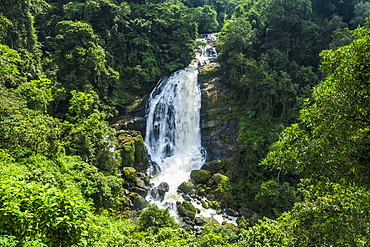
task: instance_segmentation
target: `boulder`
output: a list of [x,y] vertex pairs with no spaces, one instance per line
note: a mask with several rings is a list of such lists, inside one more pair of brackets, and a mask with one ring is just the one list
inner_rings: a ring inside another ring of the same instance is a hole
[[194,226],[195,224],[194,220],[189,217],[184,217],[183,220],[185,223],[191,226]]
[[226,214],[233,217],[237,217],[240,216],[238,212],[230,208],[226,208],[225,211]]
[[183,225],[182,228],[187,231],[190,231],[194,228],[192,226],[188,225]]
[[164,182],[163,182],[158,185],[158,186],[153,188],[150,192],[151,195],[154,199],[162,201],[164,199],[165,193],[169,191],[169,187],[168,183]]
[[169,191],[169,187],[168,183],[164,182],[161,182],[163,183],[160,183],[158,187],[158,191],[160,195],[164,195],[165,193]]
[[122,162],[122,166],[127,167],[134,167],[140,171],[146,171],[147,167],[146,151],[143,138],[140,132],[138,131],[120,130],[117,137],[118,141],[117,150],[119,149]]
[[211,177],[211,172],[207,170],[194,170],[192,171],[191,172],[191,176],[190,174],[191,179],[192,179],[197,183],[206,183]]
[[192,200],[192,198],[187,194],[183,194],[182,197],[185,201],[191,202]]
[[216,199],[215,194],[214,196],[214,192],[210,192],[212,193],[208,193],[206,197],[209,201],[215,201]]
[[147,189],[139,187],[132,187],[132,191],[134,191],[134,192],[139,194],[144,197],[146,196],[148,192]]
[[212,179],[213,179],[215,183],[220,184],[222,182],[228,182],[229,180],[230,179],[226,176],[219,173],[216,173],[212,175]]
[[186,182],[181,183],[178,188],[178,190],[179,190],[184,193],[189,194],[193,193],[195,188],[194,184],[190,181],[186,181]]
[[144,197],[138,194],[135,194],[133,198],[133,205],[134,209],[141,209],[145,208],[148,204],[148,203]]
[[179,202],[177,202],[177,210],[180,216],[187,217],[188,217],[192,220],[194,220],[197,211],[196,208],[189,202],[185,201],[181,203]]
[[203,165],[201,169],[205,170],[209,170],[211,173],[215,173],[220,172],[223,168],[225,164],[224,163],[222,160],[214,160],[209,162],[208,162]]
[[200,217],[195,217],[194,221],[195,225],[200,226],[202,226],[206,224],[208,222],[206,220]]
[[156,187],[152,188],[150,191],[150,195],[155,199],[159,200],[159,195],[158,188]]
[[253,216],[257,215],[255,214],[257,213],[252,210],[248,208],[242,207],[238,209],[239,213],[239,214],[247,219],[252,219],[253,217]]
[[140,188],[146,189],[147,187],[144,180],[140,178],[136,177],[135,176],[134,181],[135,185]]
[[136,177],[137,173],[136,169],[132,167],[123,167],[123,170],[122,171],[124,176],[128,179],[134,179]]

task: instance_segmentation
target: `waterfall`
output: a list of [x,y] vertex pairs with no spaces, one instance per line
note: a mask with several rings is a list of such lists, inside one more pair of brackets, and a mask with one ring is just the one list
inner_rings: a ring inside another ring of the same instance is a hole
[[151,94],[148,105],[147,114],[147,123],[145,143],[151,164],[148,174],[153,178],[151,181],[155,187],[161,189],[160,185],[164,182],[169,185],[163,189],[168,190],[164,198],[158,197],[158,193],[152,191],[149,196],[150,201],[159,200],[163,202],[156,202],[157,206],[168,207],[174,206],[176,202],[183,199],[177,194],[177,187],[183,182],[190,178],[190,172],[195,169],[200,169],[204,162],[204,157],[201,145],[200,128],[200,119],[201,95],[198,83],[198,69],[196,65],[191,65],[186,68],[178,71],[174,73],[170,76],[161,80]]
[[[181,195],[177,193],[177,188],[181,183],[190,179],[190,174],[192,170],[196,170],[201,168],[205,161],[205,152],[201,145],[200,122],[201,92],[198,83],[198,66],[202,66],[208,64],[218,55],[212,44],[217,38],[212,35],[207,35],[202,38],[206,45],[200,47],[201,53],[197,54],[196,59],[193,64],[184,69],[175,72],[170,76],[160,80],[150,96],[147,107],[147,114],[145,144],[150,162],[148,173],[151,178],[152,188],[146,199],[152,204],[156,204],[159,208],[168,208],[172,216],[177,216],[176,209],[176,202],[184,200]],[[204,209],[198,203],[193,203],[203,216],[208,218],[215,217],[216,212],[212,209]]]

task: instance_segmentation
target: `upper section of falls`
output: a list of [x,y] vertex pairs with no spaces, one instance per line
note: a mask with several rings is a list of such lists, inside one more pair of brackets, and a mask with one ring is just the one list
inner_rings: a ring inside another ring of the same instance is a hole
[[[162,79],[150,96],[147,114],[147,121],[146,138],[145,142],[150,160],[159,165],[163,163],[166,158],[176,155],[188,155],[192,156],[198,153],[201,145],[199,124],[200,120],[199,112],[200,110],[200,90],[197,81],[198,69],[194,66],[191,66],[176,72],[170,76]],[[188,169],[194,168],[190,166]]]
[[198,65],[199,66],[203,66],[213,61],[217,56],[218,55],[216,49],[214,45],[218,40],[218,39],[215,35],[211,34],[200,34],[201,38],[197,39],[205,43],[205,45],[199,47],[200,51],[200,52],[197,53],[196,58]]

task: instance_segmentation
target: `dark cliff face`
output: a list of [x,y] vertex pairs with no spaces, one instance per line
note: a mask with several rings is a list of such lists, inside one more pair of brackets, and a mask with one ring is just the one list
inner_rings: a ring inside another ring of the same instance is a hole
[[[226,88],[222,85],[225,78],[221,76],[215,76],[200,81],[202,95],[201,120],[201,129],[202,145],[207,151],[207,161],[219,160],[223,160],[231,157],[236,147],[237,139],[239,130],[238,121],[233,115],[233,108],[228,102],[228,97],[230,94],[230,90]],[[217,67],[217,64],[213,65]]]
[[113,124],[111,125],[117,129],[115,130],[129,130],[140,131],[141,135],[145,138],[146,124],[145,113],[146,115],[146,107],[149,96],[149,94],[148,94],[143,97],[139,98],[132,102],[132,104],[126,107],[126,112],[124,115],[120,115],[113,120],[111,124]]

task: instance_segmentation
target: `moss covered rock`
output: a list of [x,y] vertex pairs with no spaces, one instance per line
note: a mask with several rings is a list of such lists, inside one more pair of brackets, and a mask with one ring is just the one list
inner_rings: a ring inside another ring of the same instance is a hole
[[211,177],[211,172],[207,170],[194,170],[192,171],[191,172],[191,179],[192,179],[197,183],[206,183]]
[[181,203],[179,202],[177,202],[177,210],[180,216],[187,217],[188,217],[192,220],[194,220],[197,211],[196,209],[192,204],[186,201],[185,201]]
[[189,194],[193,193],[195,188],[194,184],[190,181],[186,181],[186,182],[181,183],[178,188],[178,190],[179,190],[184,193]]
[[231,203],[232,205],[233,198],[232,191],[232,187],[230,181],[230,180],[227,176],[217,173],[212,176],[212,178],[217,184],[216,183],[215,195],[217,199],[221,206],[221,207],[225,207],[230,206]]
[[123,170],[123,176],[124,174],[125,178],[130,179],[134,179],[136,177],[137,173],[136,169],[132,167],[123,167],[122,172]]
[[147,162],[146,161],[146,151],[143,138],[140,133],[141,132],[135,131],[120,131],[118,138],[118,143],[117,148],[120,152],[122,163],[121,165],[124,167],[131,166],[135,168],[140,171],[145,171]]
[[133,195],[133,205],[135,209],[143,209],[148,206],[149,203],[148,202],[144,197],[136,193],[134,194]]
[[215,201],[210,201],[209,204],[209,206],[213,209],[217,210],[221,208],[219,202]]
[[225,182],[229,182],[229,178],[226,176],[219,173],[216,173],[212,175],[212,178],[216,184],[225,183]]

